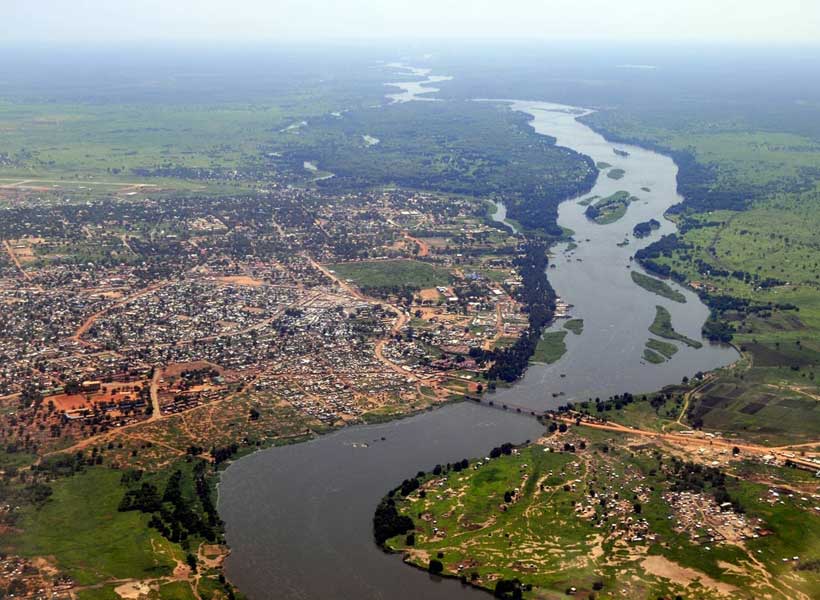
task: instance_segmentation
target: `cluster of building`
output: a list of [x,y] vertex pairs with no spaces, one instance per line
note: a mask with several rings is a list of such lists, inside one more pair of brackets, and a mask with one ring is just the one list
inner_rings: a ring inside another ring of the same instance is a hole
[[726,542],[739,543],[747,539],[757,538],[768,534],[761,520],[749,518],[744,514],[735,512],[729,502],[719,505],[712,496],[696,492],[685,491],[681,492],[664,492],[663,499],[671,509],[673,517],[673,527],[676,532],[687,534],[693,542],[708,546]]

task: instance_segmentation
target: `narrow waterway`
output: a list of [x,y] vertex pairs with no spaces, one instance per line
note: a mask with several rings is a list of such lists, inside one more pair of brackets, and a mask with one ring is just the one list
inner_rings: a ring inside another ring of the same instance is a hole
[[[537,437],[542,429],[534,419],[474,404],[458,404],[391,423],[346,429],[307,443],[262,451],[237,461],[224,472],[220,485],[219,511],[226,524],[226,537],[232,551],[225,565],[228,578],[251,599],[442,599],[487,597],[454,581],[438,579],[404,565],[399,557],[383,554],[372,540],[372,515],[385,491],[420,470],[428,470],[436,464],[482,455],[505,441],[520,442]],[[541,410],[558,406],[567,400],[657,389],[701,370],[706,371],[731,362],[737,357],[731,348],[706,344],[697,350],[682,345],[671,361],[658,365],[644,364],[641,357],[657,304],[669,308],[675,329],[697,340],[708,311],[693,293],[685,289],[687,304],[678,304],[647,292],[632,282],[629,273],[633,252],[675,227],[661,216],[668,207],[680,201],[676,191],[676,167],[668,157],[634,147],[614,146],[575,119],[581,111],[547,103],[514,101],[512,108],[532,115],[535,131],[557,137],[558,143],[626,171],[619,181],[602,174],[590,195],[606,196],[623,189],[638,197],[621,220],[607,226],[588,221],[576,199],[565,201],[559,209],[559,224],[574,230],[578,248],[556,247],[548,277],[562,298],[573,305],[572,316],[585,319],[582,335],[567,334],[568,353],[554,365],[534,365],[517,385],[496,393],[495,398]],[[643,241],[630,237],[634,224],[654,218],[662,223],[661,228]],[[416,94],[432,90],[399,85],[410,100],[421,100]],[[494,216],[503,222],[507,215],[502,205]]]
[[385,96],[393,103],[401,103],[413,101],[440,101],[436,98],[428,96],[440,90],[430,84],[432,84],[450,80],[453,77],[442,75],[431,75],[431,69],[408,66],[401,63],[392,63],[387,66],[406,72],[415,77],[423,77],[426,79],[409,81],[391,82],[384,85],[392,87],[399,88],[399,92],[388,94]]

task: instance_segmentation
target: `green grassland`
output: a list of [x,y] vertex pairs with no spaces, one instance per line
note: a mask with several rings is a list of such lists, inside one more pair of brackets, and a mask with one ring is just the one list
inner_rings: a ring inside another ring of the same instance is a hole
[[542,335],[530,360],[533,362],[549,364],[558,361],[567,351],[565,340],[568,331],[556,331],[554,332],[546,332]]
[[[403,535],[389,539],[386,547],[405,554],[405,560],[424,569],[435,557],[442,563],[445,574],[493,591],[499,579],[521,581],[524,598],[561,598],[571,587],[575,597],[616,598],[686,597],[715,598],[721,596],[707,578],[733,587],[732,598],[757,598],[765,586],[773,598],[791,599],[795,588],[810,596],[820,591],[820,579],[815,571],[796,571],[791,562],[784,564],[781,558],[797,556],[808,563],[820,556],[820,517],[812,514],[811,503],[790,500],[780,505],[766,502],[766,486],[730,480],[726,490],[741,503],[749,518],[761,518],[773,535],[739,544],[710,542],[708,535],[694,541],[686,531],[675,530],[676,516],[663,495],[671,486],[663,465],[650,450],[629,451],[607,434],[586,430],[560,435],[553,445],[572,444],[573,452],[548,451],[542,444],[532,444],[496,458],[472,460],[466,470],[445,469],[441,474],[424,476],[420,488],[404,496],[393,495],[398,511],[414,520],[413,540]],[[658,576],[644,567],[645,559],[658,555],[673,566],[693,572],[685,583]],[[619,528],[645,518],[650,535],[620,537]],[[765,579],[756,568],[748,568],[752,555],[767,573]],[[806,529],[802,534],[796,530],[802,522]],[[777,579],[788,574],[788,583]],[[640,513],[632,504],[640,503]]]
[[775,185],[804,178],[807,169],[814,170],[820,162],[820,141],[811,137],[769,129],[763,130],[744,120],[727,115],[720,119],[708,118],[696,113],[673,115],[656,112],[602,111],[585,117],[585,121],[615,137],[624,137],[677,150],[691,150],[699,163],[714,167],[717,177],[717,186],[724,189],[757,188],[776,189]]
[[[3,133],[3,154],[11,160],[0,162],[0,177],[80,180],[135,181],[131,169],[164,166],[226,170],[270,166],[274,161],[261,149],[277,138],[289,138],[300,133],[289,126],[319,118],[335,112],[370,106],[382,100],[385,89],[382,82],[391,75],[388,70],[370,69],[349,72],[345,78],[317,76],[315,63],[296,60],[268,66],[253,73],[234,64],[210,62],[207,75],[181,75],[163,59],[146,71],[124,69],[116,72],[82,73],[88,80],[78,85],[78,74],[61,72],[49,78],[47,85],[39,86],[29,77],[6,80],[0,104],[0,129]],[[248,65],[261,57],[246,57]],[[173,176],[163,182],[172,183]]]
[[184,554],[178,545],[171,543],[147,525],[149,517],[139,512],[119,512],[117,508],[125,492],[120,484],[121,472],[103,468],[93,468],[53,484],[54,494],[41,508],[29,506],[24,509],[20,523],[21,534],[5,539],[6,551],[10,550],[25,556],[54,556],[59,568],[83,585],[97,584],[112,579],[137,578],[153,578],[169,575],[176,565],[176,560],[184,560]]
[[631,274],[632,281],[646,290],[679,303],[686,303],[686,297],[681,293],[675,290],[665,282],[646,275],[632,269]]
[[[31,558],[45,557],[57,570],[75,580],[78,597],[91,600],[119,598],[113,588],[127,580],[142,581],[153,587],[148,598],[195,598],[191,585],[197,585],[200,598],[225,598],[228,588],[220,579],[217,570],[200,563],[196,580],[171,581],[178,566],[186,563],[188,554],[196,555],[200,544],[219,541],[218,536],[206,539],[193,530],[185,531],[192,517],[206,523],[208,517],[195,483],[196,461],[178,461],[158,472],[152,473],[99,466],[87,467],[79,458],[67,472],[65,459],[56,458],[54,465],[62,465],[54,471],[49,460],[43,463],[57,479],[37,484],[40,490],[52,490],[49,495],[41,494],[42,502],[23,501],[29,488],[15,484],[2,489],[21,505],[14,513],[14,526],[0,544],[0,552]],[[145,511],[123,505],[124,498],[146,485],[154,487],[163,507]],[[176,502],[169,483],[177,470],[180,474],[179,500],[189,515],[185,516],[170,507]],[[159,517],[169,528],[181,527],[179,537],[168,528],[164,533],[148,522]]]
[[[710,215],[689,217],[711,226],[690,228],[682,238],[690,248],[660,257],[659,261],[693,281],[703,281],[714,287],[714,292],[748,300],[758,305],[781,304],[797,306],[797,310],[772,309],[746,314],[728,312],[723,315],[735,330],[734,343],[753,357],[741,380],[729,375],[721,377],[732,395],[710,389],[700,396],[691,414],[692,422],[721,431],[733,431],[760,442],[785,443],[791,439],[815,439],[819,430],[817,374],[820,370],[820,291],[816,232],[820,230],[819,190],[798,195],[784,194],[759,202],[744,212],[717,211]],[[782,281],[783,285],[765,288],[735,277],[700,273],[695,265],[698,258],[724,271],[743,271]],[[777,403],[792,397],[796,397],[786,405]]]
[[331,264],[327,266],[342,279],[350,280],[363,289],[376,288],[408,287],[414,289],[422,289],[440,286],[447,286],[450,282],[450,275],[447,269],[423,262],[412,260],[385,260],[383,261],[366,261]]
[[702,347],[702,343],[687,337],[675,331],[671,322],[671,316],[668,310],[659,305],[656,308],[656,316],[649,328],[650,332],[662,338],[680,341],[694,348],[698,348]]

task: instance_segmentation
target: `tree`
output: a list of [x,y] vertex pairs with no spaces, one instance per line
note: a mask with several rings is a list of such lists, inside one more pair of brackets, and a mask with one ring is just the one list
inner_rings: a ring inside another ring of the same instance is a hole
[[437,575],[443,572],[443,564],[440,560],[436,559],[431,559],[428,566],[428,570],[431,574],[435,574]]
[[494,591],[494,597],[505,600],[520,600],[522,597],[522,589],[520,581],[517,579],[510,580],[500,579],[496,584]]
[[740,450],[736,445],[734,448],[733,446],[732,452],[733,456],[737,456],[740,452]]

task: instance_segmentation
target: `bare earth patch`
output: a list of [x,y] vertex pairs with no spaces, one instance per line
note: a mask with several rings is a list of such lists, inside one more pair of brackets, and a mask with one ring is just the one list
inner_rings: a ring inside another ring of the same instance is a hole
[[716,581],[705,574],[696,570],[682,566],[662,556],[656,555],[652,555],[643,559],[641,566],[649,573],[658,577],[664,578],[681,585],[687,586],[697,580],[704,586],[712,589],[724,595],[730,595],[738,589],[729,584]]

